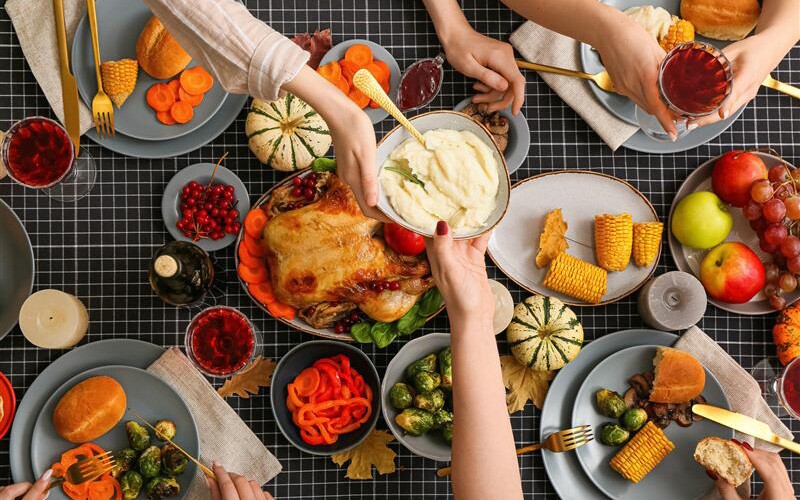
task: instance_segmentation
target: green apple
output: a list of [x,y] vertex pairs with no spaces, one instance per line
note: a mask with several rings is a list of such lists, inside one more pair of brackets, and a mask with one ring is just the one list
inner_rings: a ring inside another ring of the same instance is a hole
[[709,191],[699,191],[684,197],[675,208],[671,221],[671,229],[673,234],[678,240],[683,245],[699,249],[709,249],[723,242],[733,228],[733,217],[729,212],[725,203],[716,195]]

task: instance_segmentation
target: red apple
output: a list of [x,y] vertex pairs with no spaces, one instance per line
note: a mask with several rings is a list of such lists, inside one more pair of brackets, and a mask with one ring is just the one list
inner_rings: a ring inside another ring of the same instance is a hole
[[765,287],[765,269],[758,257],[750,248],[739,242],[728,242],[720,245],[711,250],[702,261],[700,268],[700,279],[708,294],[713,298],[720,301],[730,303],[746,303]]
[[712,173],[712,189],[723,201],[733,206],[741,208],[748,203],[753,182],[760,179],[767,179],[768,171],[766,166],[759,156],[749,151],[733,150],[724,154],[715,162]]

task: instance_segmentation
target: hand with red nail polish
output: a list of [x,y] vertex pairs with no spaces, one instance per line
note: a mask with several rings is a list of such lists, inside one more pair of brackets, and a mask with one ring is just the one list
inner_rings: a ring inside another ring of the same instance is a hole
[[210,490],[210,498],[213,500],[274,500],[271,494],[262,490],[260,485],[253,480],[237,474],[227,472],[222,466],[215,462],[212,468],[217,480],[206,478],[206,482]]
[[[755,450],[748,443],[731,440],[741,445],[764,484],[764,488],[757,498],[761,500],[788,500],[796,498],[794,490],[786,468],[780,456],[763,450]],[[713,473],[707,471],[708,476],[715,480],[715,485],[723,500],[741,500],[735,488],[722,478],[715,478]]]

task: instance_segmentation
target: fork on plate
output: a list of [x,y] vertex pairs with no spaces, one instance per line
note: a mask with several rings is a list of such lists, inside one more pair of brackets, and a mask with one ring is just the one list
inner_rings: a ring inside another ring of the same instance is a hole
[[94,57],[98,90],[92,102],[92,114],[96,130],[100,136],[111,136],[115,135],[114,119],[114,111],[112,102],[103,89],[101,70],[102,61],[100,55],[97,25],[96,8],[95,0],[87,0],[87,11],[89,20]]
[[67,469],[62,477],[53,480],[48,487],[48,490],[64,482],[77,485],[92,481],[109,472],[116,466],[116,459],[113,452],[109,452],[82,459],[73,464]]

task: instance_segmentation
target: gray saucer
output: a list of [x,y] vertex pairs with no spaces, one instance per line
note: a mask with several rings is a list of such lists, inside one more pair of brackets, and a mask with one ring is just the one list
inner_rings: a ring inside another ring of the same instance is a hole
[[[512,114],[510,105],[507,109],[500,110],[500,114],[508,119],[510,125],[507,148],[504,154],[509,174],[514,173],[522,164],[528,155],[531,143],[529,126],[526,118],[521,111],[516,116]],[[455,111],[461,111],[471,103],[472,98],[468,97],[457,104],[454,108]]]
[[10,207],[0,199],[0,234],[4,235],[0,239],[0,274],[0,302],[3,306],[0,310],[0,339],[4,338],[14,327],[18,322],[20,308],[31,293],[34,280],[34,256],[30,240],[22,223]]

